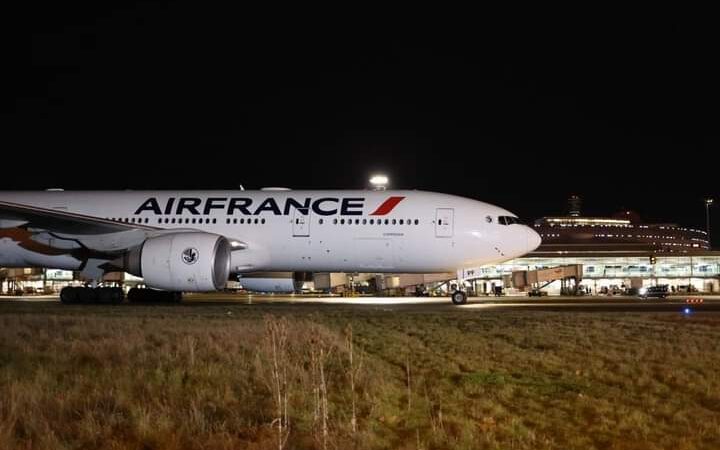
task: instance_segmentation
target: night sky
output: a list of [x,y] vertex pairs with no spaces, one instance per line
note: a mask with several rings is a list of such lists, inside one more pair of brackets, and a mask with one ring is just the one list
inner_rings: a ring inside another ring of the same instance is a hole
[[[637,210],[646,220],[669,221],[705,228],[704,196],[720,197],[715,155],[720,146],[718,36],[712,28],[689,21],[665,22],[635,19],[624,22],[578,19],[571,23],[501,21],[493,15],[463,13],[417,16],[371,11],[284,11],[280,3],[260,12],[234,1],[235,7],[146,2],[69,7],[60,2],[2,15],[4,45],[0,129],[3,138],[0,189],[40,189],[50,187],[73,189],[222,189],[285,186],[295,188],[364,188],[371,172],[382,171],[391,177],[392,187],[431,190],[468,196],[498,204],[528,219],[564,212],[568,195],[582,195],[586,214],[610,214],[622,208]],[[720,236],[720,213],[712,217]],[[41,150],[52,157],[34,157]]]

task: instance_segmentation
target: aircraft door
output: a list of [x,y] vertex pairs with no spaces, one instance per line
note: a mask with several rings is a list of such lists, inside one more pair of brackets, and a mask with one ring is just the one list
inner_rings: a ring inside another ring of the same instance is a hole
[[454,232],[454,209],[450,208],[438,208],[436,211],[436,237],[452,237]]
[[293,237],[306,237],[310,236],[310,212],[306,215],[296,209],[293,212],[292,227],[293,225]]

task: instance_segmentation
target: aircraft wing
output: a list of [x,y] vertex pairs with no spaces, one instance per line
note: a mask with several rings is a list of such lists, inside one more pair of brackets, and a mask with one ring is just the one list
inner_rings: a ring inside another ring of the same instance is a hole
[[82,235],[90,235],[105,234],[137,230],[155,231],[161,228],[140,224],[118,222],[95,217],[72,213],[63,210],[49,209],[15,203],[0,201],[0,228],[6,228],[1,224],[6,221],[14,227],[22,226],[26,228],[40,229],[63,234]]
[[[73,242],[71,246],[78,245],[100,252],[111,254],[123,251],[141,244],[149,237],[169,233],[174,233],[186,231],[199,231],[192,229],[167,229],[136,223],[118,222],[96,217],[73,213],[61,210],[49,209],[9,202],[0,201],[0,229],[7,228],[24,228],[35,235],[34,240],[54,246],[61,241]],[[234,251],[247,248],[247,244],[232,238]]]

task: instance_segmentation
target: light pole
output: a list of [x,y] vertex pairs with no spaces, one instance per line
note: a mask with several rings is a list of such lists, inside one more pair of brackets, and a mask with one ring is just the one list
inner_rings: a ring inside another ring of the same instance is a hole
[[711,249],[712,249],[712,244],[710,234],[710,221],[709,210],[710,206],[714,204],[714,199],[710,198],[706,198],[705,200],[706,212],[706,230],[708,242]]

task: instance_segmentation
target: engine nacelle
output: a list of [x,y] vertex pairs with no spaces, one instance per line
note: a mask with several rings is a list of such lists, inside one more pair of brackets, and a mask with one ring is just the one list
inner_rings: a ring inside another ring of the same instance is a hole
[[127,259],[127,271],[142,277],[147,285],[154,288],[175,291],[196,292],[220,290],[224,288],[229,276],[231,257],[231,246],[227,239],[222,236],[200,232],[179,232],[148,238],[138,251],[132,252]]
[[240,276],[239,281],[240,285],[245,289],[249,291],[260,292],[283,293],[291,293],[300,291],[304,282],[312,280],[312,274],[308,274],[304,272],[256,272]]

